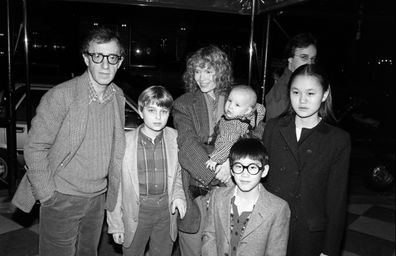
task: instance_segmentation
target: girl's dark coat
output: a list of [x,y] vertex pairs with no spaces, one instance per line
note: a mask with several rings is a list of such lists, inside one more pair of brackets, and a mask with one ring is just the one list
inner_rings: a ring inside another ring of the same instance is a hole
[[[321,121],[308,136],[304,136],[304,130],[298,143],[296,137],[295,116],[288,116],[269,120],[264,131],[263,140],[269,153],[270,171],[264,182],[267,190],[284,199],[289,203],[291,210],[291,226],[299,222],[308,227],[310,232],[323,231],[324,239],[320,251],[328,255],[339,255],[343,235],[347,201],[347,187],[350,150],[350,139],[349,134],[338,128]],[[294,255],[301,255],[293,249],[294,244],[290,244],[288,249]],[[304,235],[298,231],[293,233],[291,228],[290,237]]]

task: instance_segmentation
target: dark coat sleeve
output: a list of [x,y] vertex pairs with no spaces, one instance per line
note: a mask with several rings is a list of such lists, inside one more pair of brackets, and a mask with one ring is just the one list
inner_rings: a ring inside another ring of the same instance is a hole
[[194,104],[192,94],[184,95],[175,101],[172,114],[175,127],[178,131],[179,161],[183,169],[187,170],[192,177],[207,186],[215,176],[214,172],[206,168],[205,163],[209,158],[208,154],[214,149],[204,144],[202,133],[202,129],[208,125],[208,120],[204,120],[203,114],[199,111],[207,111],[206,107],[200,107],[196,108],[191,104]]
[[339,255],[341,249],[341,245],[345,224],[347,201],[347,188],[348,180],[349,162],[351,146],[350,138],[347,133],[342,132],[335,140],[339,142],[338,153],[333,160],[330,170],[327,185],[327,202],[326,206],[327,224],[326,228],[323,252],[328,255]]

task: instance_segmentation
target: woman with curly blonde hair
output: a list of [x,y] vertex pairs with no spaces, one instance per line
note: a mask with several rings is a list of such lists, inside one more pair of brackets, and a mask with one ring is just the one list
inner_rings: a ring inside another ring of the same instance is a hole
[[214,80],[215,84],[217,85],[215,89],[215,93],[226,93],[230,88],[233,82],[232,71],[232,67],[227,55],[220,49],[214,45],[210,45],[210,46],[202,48],[197,51],[190,56],[187,61],[186,70],[183,75],[183,79],[185,86],[186,91],[191,92],[198,90],[199,88],[198,82],[194,78],[196,67],[205,68],[205,66],[212,67],[215,73]]
[[187,213],[179,224],[179,243],[182,256],[197,256],[201,254],[202,229],[207,213],[207,203],[211,190],[216,187],[224,185],[231,177],[228,160],[215,168],[214,172],[205,166],[208,156],[214,149],[213,142],[214,127],[224,113],[225,100],[233,82],[232,73],[232,66],[227,54],[215,46],[211,45],[195,51],[188,59],[185,72],[183,78],[187,92],[181,96],[175,101],[172,113],[175,127],[178,131],[179,161],[182,168],[183,187],[186,195],[187,203]]

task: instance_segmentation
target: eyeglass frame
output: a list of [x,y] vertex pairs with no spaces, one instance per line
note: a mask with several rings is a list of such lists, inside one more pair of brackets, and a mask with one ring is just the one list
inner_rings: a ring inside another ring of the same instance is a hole
[[[261,167],[256,164],[257,163],[252,163],[246,166],[240,163],[240,162],[236,162],[232,164],[231,167],[232,172],[236,174],[242,174],[244,172],[245,168],[249,174],[252,175],[256,175],[265,168],[262,165]],[[234,166],[237,165],[237,164],[242,166],[242,171],[240,172],[235,172],[234,170]],[[249,169],[250,166],[256,166],[258,169],[257,173],[251,173]]]
[[316,63],[316,56],[310,58],[308,54],[302,54],[298,55],[293,55],[296,57],[300,58],[302,61],[307,62],[314,63],[312,64]]
[[[111,65],[115,65],[119,63],[123,58],[123,56],[118,55],[114,54],[110,54],[106,55],[101,53],[91,53],[87,51],[83,53],[91,57],[92,62],[94,62],[96,64],[101,64],[106,57],[108,63]],[[112,64],[109,60],[109,56],[110,57],[113,56],[117,57],[117,62],[113,63]],[[94,60],[94,55],[98,55],[102,57],[101,59],[102,60],[98,62]]]

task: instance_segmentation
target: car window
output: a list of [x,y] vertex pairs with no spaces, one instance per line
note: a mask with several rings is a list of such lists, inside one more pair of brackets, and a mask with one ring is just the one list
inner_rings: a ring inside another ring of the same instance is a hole
[[[30,117],[34,117],[36,113],[36,109],[42,97],[47,91],[48,90],[41,89],[39,90],[35,89],[31,89],[30,94],[30,101],[31,110],[33,110]],[[25,91],[24,91],[20,102],[17,102],[16,118],[17,122],[20,121],[26,121],[26,113],[27,108],[26,103],[26,95]]]
[[[126,95],[125,112],[125,130],[130,130],[139,126],[143,121],[137,112],[137,103]],[[26,103],[26,94],[24,88],[19,88],[21,89],[16,90],[16,95],[15,93],[17,110],[16,111],[16,122],[26,122],[26,112],[27,108]],[[50,88],[32,88],[30,93],[31,107],[32,112],[30,117],[34,117],[36,113],[36,109],[39,104],[42,97],[48,90]],[[0,119],[6,120],[6,98],[4,94],[4,91],[0,91]]]
[[137,104],[127,96],[125,94],[126,99],[125,108],[125,131],[130,130],[137,127],[141,124],[143,123],[143,121],[137,112]]

